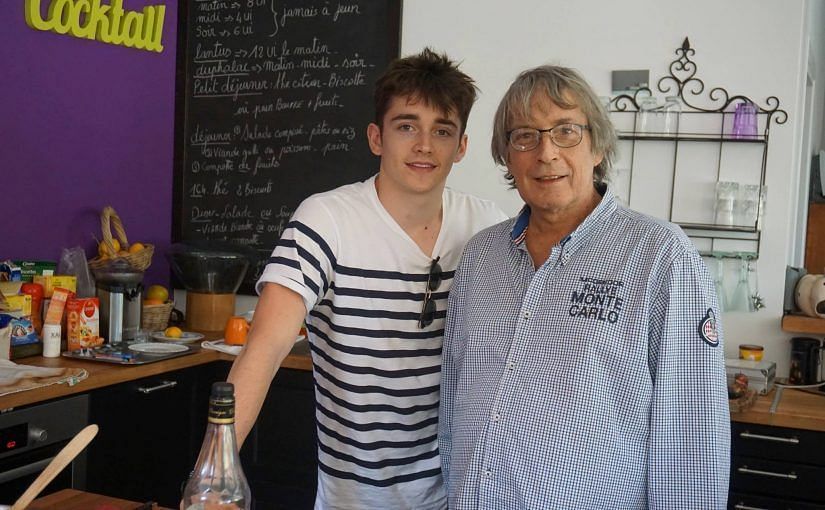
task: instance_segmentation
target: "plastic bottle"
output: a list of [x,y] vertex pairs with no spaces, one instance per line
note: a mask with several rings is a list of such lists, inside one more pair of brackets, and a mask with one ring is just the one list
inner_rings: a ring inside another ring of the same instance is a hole
[[194,470],[185,487],[183,494],[183,509],[188,510],[251,510],[251,491],[242,469],[235,435],[234,422],[235,403],[234,387],[231,383],[217,382],[212,385],[209,402],[208,423],[203,443]]

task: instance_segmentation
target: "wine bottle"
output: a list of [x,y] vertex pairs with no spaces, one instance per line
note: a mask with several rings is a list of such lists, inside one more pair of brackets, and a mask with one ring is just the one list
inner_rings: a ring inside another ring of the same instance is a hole
[[234,425],[235,402],[233,384],[224,382],[215,382],[212,387],[209,402],[208,424],[204,440],[194,470],[185,487],[183,494],[183,508],[187,510],[251,510],[251,491],[241,465],[236,439]]

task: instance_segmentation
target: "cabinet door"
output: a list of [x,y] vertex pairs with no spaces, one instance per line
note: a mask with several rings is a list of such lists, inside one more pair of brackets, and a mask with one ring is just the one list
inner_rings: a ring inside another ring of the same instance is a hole
[[782,499],[733,492],[729,495],[728,504],[728,510],[825,510],[825,505],[814,504]]
[[805,430],[733,422],[731,431],[734,455],[754,457],[815,465],[825,467],[825,433]]
[[204,436],[205,420],[194,424],[193,415],[197,385],[197,368],[190,368],[107,387],[92,392],[90,402],[90,422],[98,424],[101,429],[89,448],[87,486],[90,491],[135,501],[155,500],[165,507],[177,508],[180,500],[181,483],[185,482],[194,464],[196,451],[192,451],[192,435]]
[[312,509],[317,485],[317,463],[314,384],[311,371],[280,369],[273,381],[255,426],[246,441],[241,451],[243,465],[252,490],[255,510],[272,510],[287,509],[291,510]]

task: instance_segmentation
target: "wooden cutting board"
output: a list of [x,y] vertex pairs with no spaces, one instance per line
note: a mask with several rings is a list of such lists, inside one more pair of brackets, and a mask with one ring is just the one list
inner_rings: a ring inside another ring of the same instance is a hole
[[[36,499],[28,508],[28,510],[135,510],[139,508],[143,508],[143,504],[81,491],[73,489],[65,489],[52,494]],[[151,510],[172,510],[154,505]]]

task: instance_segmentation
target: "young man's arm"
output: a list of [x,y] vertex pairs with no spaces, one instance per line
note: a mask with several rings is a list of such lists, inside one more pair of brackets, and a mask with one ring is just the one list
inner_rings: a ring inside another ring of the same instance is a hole
[[235,428],[239,446],[242,445],[255,423],[268,391],[270,384],[280,365],[292,348],[307,312],[304,301],[299,294],[279,284],[267,283],[264,287],[255,310],[253,323],[245,347],[234,362],[227,380],[235,385],[236,405]]

